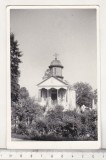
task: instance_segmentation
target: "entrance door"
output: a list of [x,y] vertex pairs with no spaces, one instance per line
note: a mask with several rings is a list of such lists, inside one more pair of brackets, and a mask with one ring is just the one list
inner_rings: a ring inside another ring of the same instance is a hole
[[52,104],[57,104],[57,90],[56,89],[52,89],[51,92],[51,96]]

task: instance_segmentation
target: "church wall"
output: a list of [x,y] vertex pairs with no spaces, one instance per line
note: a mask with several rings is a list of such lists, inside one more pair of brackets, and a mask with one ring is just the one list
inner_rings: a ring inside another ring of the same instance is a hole
[[76,109],[76,92],[73,90],[68,90],[68,101],[69,109],[72,110]]
[[[60,88],[62,89],[58,89],[57,92],[57,104],[60,105],[64,106],[64,109],[69,110],[67,109],[72,110],[76,109],[76,92],[73,90],[66,89]],[[39,99],[40,105],[44,106],[46,105],[50,107],[54,107],[52,105],[51,92],[50,88],[49,90],[42,88],[44,89],[39,90]]]
[[58,90],[58,104],[64,106],[65,107],[67,102],[66,101],[67,90],[62,88]]
[[47,94],[47,90],[43,88],[41,89],[39,89],[39,97],[40,105],[44,106],[45,105],[46,105]]
[[56,75],[62,76],[62,69],[61,68],[57,68],[56,71]]
[[58,67],[53,67],[52,69],[51,67],[51,72],[53,76],[62,76],[62,68]]
[[[63,109],[69,110],[67,109],[74,110],[76,107],[76,94],[74,90],[70,90],[67,85],[66,85],[59,80],[53,77],[50,77],[50,78],[44,81],[38,86],[40,91],[39,90],[40,95],[39,97],[40,101],[39,101],[42,106],[44,105],[52,107],[54,105],[61,105],[65,108]],[[54,89],[56,90],[56,96],[55,93],[52,93],[53,88]],[[57,95],[57,99],[56,97]]]
[[49,67],[51,73],[51,77],[50,77],[46,79],[40,83],[39,82],[38,86],[41,91],[41,95],[40,96],[42,105],[53,106],[58,105],[62,105],[65,109],[69,109],[74,110],[76,107],[76,95],[74,90],[69,90],[68,85],[68,84],[64,82],[62,75],[62,71],[63,67],[61,64],[61,63],[57,58],[56,56],[55,58],[51,63]]

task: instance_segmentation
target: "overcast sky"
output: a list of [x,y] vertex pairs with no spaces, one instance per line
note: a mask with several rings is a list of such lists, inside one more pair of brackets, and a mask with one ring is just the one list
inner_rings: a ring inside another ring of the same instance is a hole
[[36,86],[40,81],[41,83],[44,73],[54,58],[53,54],[57,53],[59,54],[58,58],[61,62],[64,67],[63,72],[64,79],[72,84],[80,81],[89,83],[95,90],[97,87],[97,61],[96,28],[96,9],[32,9],[34,10],[28,9],[16,9],[11,11],[10,17],[11,23],[11,30],[15,35],[15,39],[18,40],[20,50],[21,50],[23,55],[21,59],[23,63],[20,65],[21,75],[19,83],[23,87],[25,86],[28,90],[31,96],[35,96],[37,92]]

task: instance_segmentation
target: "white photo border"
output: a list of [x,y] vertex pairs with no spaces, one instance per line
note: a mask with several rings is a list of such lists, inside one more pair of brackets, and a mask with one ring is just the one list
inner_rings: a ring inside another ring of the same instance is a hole
[[[75,5],[75,6],[58,5],[52,6],[54,5],[47,6],[49,5],[41,6],[43,5],[40,5],[36,6],[7,6],[7,148],[10,149],[100,149],[101,145],[101,128],[100,119],[101,121],[100,114],[100,92],[100,50],[99,43],[100,45],[99,30],[99,6],[79,6]],[[97,17],[97,56],[97,77],[98,95],[98,140],[96,141],[12,141],[11,138],[11,90],[10,71],[10,10],[13,9],[49,9],[47,8],[52,9],[91,9],[96,9],[97,13],[96,17]]]

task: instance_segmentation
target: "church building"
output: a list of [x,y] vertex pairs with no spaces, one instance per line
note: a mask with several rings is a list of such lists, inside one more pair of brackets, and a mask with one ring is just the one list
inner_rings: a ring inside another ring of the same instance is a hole
[[44,76],[42,81],[37,85],[38,87],[38,98],[40,105],[45,106],[46,106],[51,109],[57,105],[59,105],[63,106],[65,110],[74,110],[76,107],[76,94],[74,90],[70,87],[69,83],[65,80],[64,79],[63,74],[62,76],[62,71],[64,67],[63,66],[60,61],[60,60],[57,59],[57,54],[55,54],[55,58],[51,63],[47,70],[47,71]]

